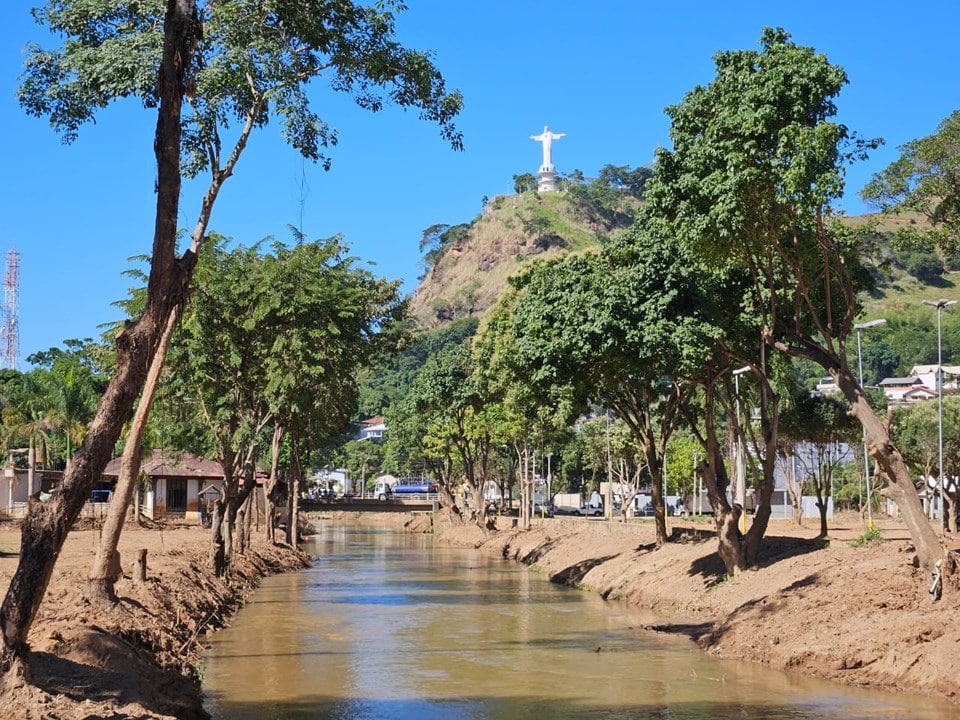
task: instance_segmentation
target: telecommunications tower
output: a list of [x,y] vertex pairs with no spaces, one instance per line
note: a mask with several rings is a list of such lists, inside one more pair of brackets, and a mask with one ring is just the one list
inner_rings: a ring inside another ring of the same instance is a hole
[[19,277],[20,253],[14,249],[10,249],[6,255],[6,265],[4,279],[4,298],[2,312],[2,326],[0,326],[0,352],[2,352],[1,368],[16,369],[18,362],[19,346],[18,321]]

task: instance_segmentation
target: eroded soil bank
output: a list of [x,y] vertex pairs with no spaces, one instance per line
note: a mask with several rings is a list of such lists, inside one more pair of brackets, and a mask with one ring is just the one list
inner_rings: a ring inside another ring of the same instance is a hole
[[[943,599],[935,603],[928,597],[928,578],[915,565],[915,554],[904,527],[891,521],[882,523],[883,541],[859,547],[853,542],[865,529],[857,516],[832,528],[827,541],[817,539],[815,527],[798,527],[793,522],[773,523],[768,530],[761,567],[727,580],[709,524],[673,524],[678,541],[656,550],[652,522],[635,520],[627,524],[598,520],[554,518],[536,521],[531,531],[508,529],[486,535],[476,527],[446,516],[435,519],[405,518],[406,530],[434,532],[441,541],[529,564],[558,582],[596,591],[609,600],[627,602],[657,611],[664,619],[650,630],[690,634],[706,652],[720,657],[742,659],[852,685],[871,686],[899,692],[937,696],[957,702],[960,673],[960,595],[947,584]],[[385,515],[364,521],[397,524],[398,520]],[[509,520],[501,519],[499,526],[509,526]]]
[[[770,526],[760,568],[726,580],[709,525],[676,524],[677,541],[656,551],[652,525],[648,521],[617,522],[556,518],[537,521],[529,532],[508,528],[490,534],[448,516],[340,514],[314,522],[360,522],[435,534],[439,541],[526,563],[556,581],[598,592],[606,598],[657,610],[664,619],[650,630],[689,634],[711,655],[747,660],[849,684],[944,697],[957,702],[960,594],[948,587],[943,599],[933,604],[927,594],[927,578],[915,567],[913,550],[903,527],[889,522],[883,526],[883,542],[858,548],[850,543],[864,530],[858,518],[832,528],[827,542],[815,539],[816,530],[785,523]],[[224,625],[264,575],[304,568],[308,558],[256,538],[250,551],[236,560],[229,583],[212,577],[208,570],[209,533],[196,527],[139,529],[130,525],[121,539],[122,564],[127,576],[116,585],[121,604],[111,609],[90,607],[81,592],[99,540],[96,528],[71,532],[30,637],[33,684],[7,685],[0,693],[0,717],[33,720],[204,718],[199,681],[204,635]],[[17,563],[19,528],[0,523],[0,587],[4,592]],[[137,549],[148,549],[148,582],[137,585],[130,576]]]
[[[205,634],[225,625],[264,575],[300,569],[308,564],[310,558],[285,546],[273,546],[257,536],[246,554],[236,557],[229,579],[213,578],[208,560],[210,534],[197,527],[156,526],[147,530],[128,524],[120,540],[121,562],[125,575],[115,586],[120,603],[112,607],[92,607],[83,597],[83,586],[96,552],[99,535],[97,528],[73,530],[69,535],[29,637],[31,649],[28,662],[32,683],[17,682],[8,677],[0,690],[0,717],[22,720],[92,720],[98,718],[135,718],[139,720],[206,718],[201,695],[202,652]],[[17,524],[0,523],[0,589],[4,594],[17,564],[20,536]],[[147,549],[147,582],[133,583],[133,567],[138,549]]]

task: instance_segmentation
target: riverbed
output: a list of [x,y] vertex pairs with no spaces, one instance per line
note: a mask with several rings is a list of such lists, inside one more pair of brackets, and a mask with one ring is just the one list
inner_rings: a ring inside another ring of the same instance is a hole
[[943,701],[847,687],[742,662],[719,661],[704,654],[693,641],[644,629],[659,620],[654,614],[583,591],[550,583],[543,574],[497,557],[435,543],[433,537],[327,523],[306,550],[316,558],[311,568],[303,572],[267,578],[230,628],[214,635],[205,659],[205,708],[218,719],[275,718],[505,718],[827,718],[844,720],[875,718],[937,720],[955,717],[956,708]]

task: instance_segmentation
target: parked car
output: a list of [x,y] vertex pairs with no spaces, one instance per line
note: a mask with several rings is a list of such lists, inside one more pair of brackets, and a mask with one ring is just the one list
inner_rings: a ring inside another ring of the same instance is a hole
[[538,516],[553,517],[554,513],[554,509],[552,505],[548,503],[540,503],[538,502],[533,504],[533,515]]
[[578,508],[577,514],[583,516],[604,516],[604,509],[602,505],[585,505]]
[[655,510],[652,502],[648,502],[634,514],[638,516],[651,517],[655,516]]

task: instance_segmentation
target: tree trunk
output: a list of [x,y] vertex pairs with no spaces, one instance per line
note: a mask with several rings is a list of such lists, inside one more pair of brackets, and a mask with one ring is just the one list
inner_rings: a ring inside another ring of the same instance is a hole
[[247,510],[244,527],[243,526],[244,542],[245,548],[249,548],[251,543],[251,538],[254,522],[254,518],[257,513],[257,506],[256,491],[250,493],[246,501]]
[[732,577],[747,568],[746,557],[742,536],[739,529],[739,522],[742,508],[731,506],[726,496],[729,481],[723,461],[720,443],[717,437],[715,419],[716,397],[712,386],[706,386],[706,390],[704,423],[705,429],[704,445],[705,457],[701,465],[701,476],[707,489],[708,497],[713,512],[718,542],[718,553],[725,566],[728,575]]
[[150,411],[165,360],[170,341],[179,316],[178,308],[174,308],[169,317],[162,337],[149,369],[143,391],[125,442],[118,479],[107,513],[99,546],[86,589],[86,597],[93,603],[116,602],[114,587],[116,575],[112,573],[110,560],[116,553],[128,509],[138,480],[142,457],[142,441]]
[[222,497],[216,502],[211,521],[211,562],[214,573],[218,577],[223,577],[229,569],[229,564],[232,547],[232,533],[231,524],[237,510],[231,510],[235,501],[236,491],[236,454],[228,441],[221,444],[220,459],[224,480]]
[[156,219],[146,306],[140,319],[124,328],[116,338],[116,367],[85,438],[64,473],[60,492],[50,503],[30,503],[22,528],[20,559],[0,609],[0,629],[3,645],[0,655],[0,672],[12,669],[26,648],[26,639],[47,588],[57,558],[68,533],[110,457],[122,427],[140,390],[172,309],[181,302],[195,263],[196,253],[188,253],[182,260],[176,257],[176,247],[180,189],[181,107],[185,89],[184,73],[194,54],[194,39],[198,33],[195,0],[169,0],[164,25],[164,47],[158,84],[159,106],[155,145],[158,168]]
[[924,512],[911,474],[901,454],[892,441],[887,427],[872,408],[857,380],[844,363],[827,369],[851,405],[851,411],[863,426],[869,455],[875,459],[890,481],[887,494],[897,505],[909,531],[921,563],[930,573],[935,571],[936,562],[944,557],[944,552],[936,533]]
[[144,548],[138,550],[134,576],[134,581],[138,583],[145,583],[147,579],[147,562],[148,550]]
[[224,511],[224,502],[219,499],[214,502],[214,506],[211,521],[211,551],[210,562],[216,576],[221,578],[226,572],[226,562],[225,543],[223,535]]
[[237,525],[236,546],[235,550],[238,555],[243,555],[247,548],[246,525],[246,521],[248,506],[248,502],[240,507],[237,516]]
[[278,423],[274,426],[271,444],[271,468],[270,475],[264,488],[265,526],[267,540],[271,543],[276,543],[275,502],[275,490],[278,484],[279,460],[281,445],[284,432],[283,426]]
[[666,516],[666,499],[663,492],[663,473],[662,458],[651,438],[643,440],[643,448],[651,480],[652,500],[654,511],[656,534],[656,547],[661,548],[667,541]]
[[298,549],[299,543],[299,504],[300,474],[296,473],[293,478],[294,488],[293,486],[292,502],[291,525],[293,529],[292,534],[292,540],[291,545],[294,550]]

